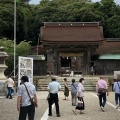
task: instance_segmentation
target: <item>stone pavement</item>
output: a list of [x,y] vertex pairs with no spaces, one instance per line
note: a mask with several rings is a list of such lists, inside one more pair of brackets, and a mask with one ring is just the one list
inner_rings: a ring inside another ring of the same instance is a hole
[[[106,104],[105,111],[106,112],[101,112],[100,108],[98,104],[98,98],[94,96],[97,93],[86,92],[85,95],[84,99],[85,101],[85,114],[81,115],[80,115],[78,110],[77,113],[79,114],[75,115],[71,110],[75,108],[72,106],[71,105],[71,101],[66,101],[62,100],[64,97],[63,92],[61,92],[59,93],[60,107],[61,117],[59,118],[56,117],[55,110],[55,106],[53,109],[53,115],[52,117],[48,117],[48,120],[78,120],[82,119],[87,120],[120,120],[120,110],[117,110],[113,107],[115,107],[114,97],[114,93],[112,91],[108,97],[108,104]],[[19,114],[16,108],[17,99],[16,95],[11,101],[11,99],[7,99],[3,97],[0,97],[0,120],[18,120],[18,114]],[[41,119],[48,107],[48,105],[46,99],[48,92],[39,92],[37,93],[38,95],[39,106],[36,110],[35,120],[41,120]],[[43,118],[43,120],[46,120],[44,117]],[[69,98],[70,100],[70,97]]]

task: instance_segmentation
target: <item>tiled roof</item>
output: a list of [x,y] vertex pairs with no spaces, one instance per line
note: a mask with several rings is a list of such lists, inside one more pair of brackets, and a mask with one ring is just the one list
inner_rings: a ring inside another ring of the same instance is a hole
[[41,42],[46,43],[71,43],[75,42],[75,44],[78,44],[80,42],[84,42],[89,43],[87,42],[94,43],[99,42],[104,40],[102,27],[98,25],[100,24],[98,23],[70,23],[64,22],[66,23],[44,23],[44,25],[41,29],[40,34],[41,32],[41,39],[40,37]]
[[96,53],[103,54],[110,54],[114,53],[115,54],[120,53],[120,41],[117,41],[113,39],[113,40],[108,41],[110,40],[108,40],[102,43],[104,44],[100,45],[96,52]]
[[108,60],[120,60],[120,54],[107,54],[99,56],[99,59]]

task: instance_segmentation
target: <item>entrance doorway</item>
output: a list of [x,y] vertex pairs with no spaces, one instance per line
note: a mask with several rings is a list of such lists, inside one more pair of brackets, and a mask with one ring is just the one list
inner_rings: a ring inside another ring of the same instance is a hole
[[61,57],[61,67],[71,68],[71,57]]

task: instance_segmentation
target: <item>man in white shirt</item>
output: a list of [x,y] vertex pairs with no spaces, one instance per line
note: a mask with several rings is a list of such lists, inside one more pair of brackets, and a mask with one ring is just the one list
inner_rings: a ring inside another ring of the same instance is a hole
[[53,100],[55,102],[56,110],[57,117],[60,117],[59,107],[58,98],[58,92],[61,88],[60,84],[57,82],[55,77],[51,77],[52,81],[53,82],[50,82],[48,86],[48,90],[50,94],[49,103],[49,114],[47,115],[52,116],[52,106]]
[[[12,99],[12,95],[11,91],[14,85],[14,83],[13,79],[9,76],[6,82],[7,83],[8,93],[6,97],[8,97],[6,98]],[[9,97],[10,97],[11,98],[9,98]]]
[[[22,76],[21,80],[21,84],[22,85],[18,86],[18,92],[17,107],[18,111],[20,111],[19,116],[19,120],[26,120],[26,117],[28,113],[28,116],[29,120],[34,120],[35,111],[35,107],[38,107],[37,97],[35,87],[31,82],[30,84],[28,77],[26,76]],[[32,99],[33,97],[36,102],[36,106],[32,105],[30,98],[31,96]],[[27,93],[29,92],[29,94]],[[30,97],[28,96],[30,95]],[[28,92],[27,91],[28,89]]]

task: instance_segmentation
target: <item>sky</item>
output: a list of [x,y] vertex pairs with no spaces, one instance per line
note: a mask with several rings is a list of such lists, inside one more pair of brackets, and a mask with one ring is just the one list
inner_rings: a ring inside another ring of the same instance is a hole
[[[31,2],[29,3],[34,4],[39,4],[40,0],[31,0]],[[120,0],[113,0],[117,3],[120,4]],[[101,1],[99,0],[91,0],[94,2]]]

